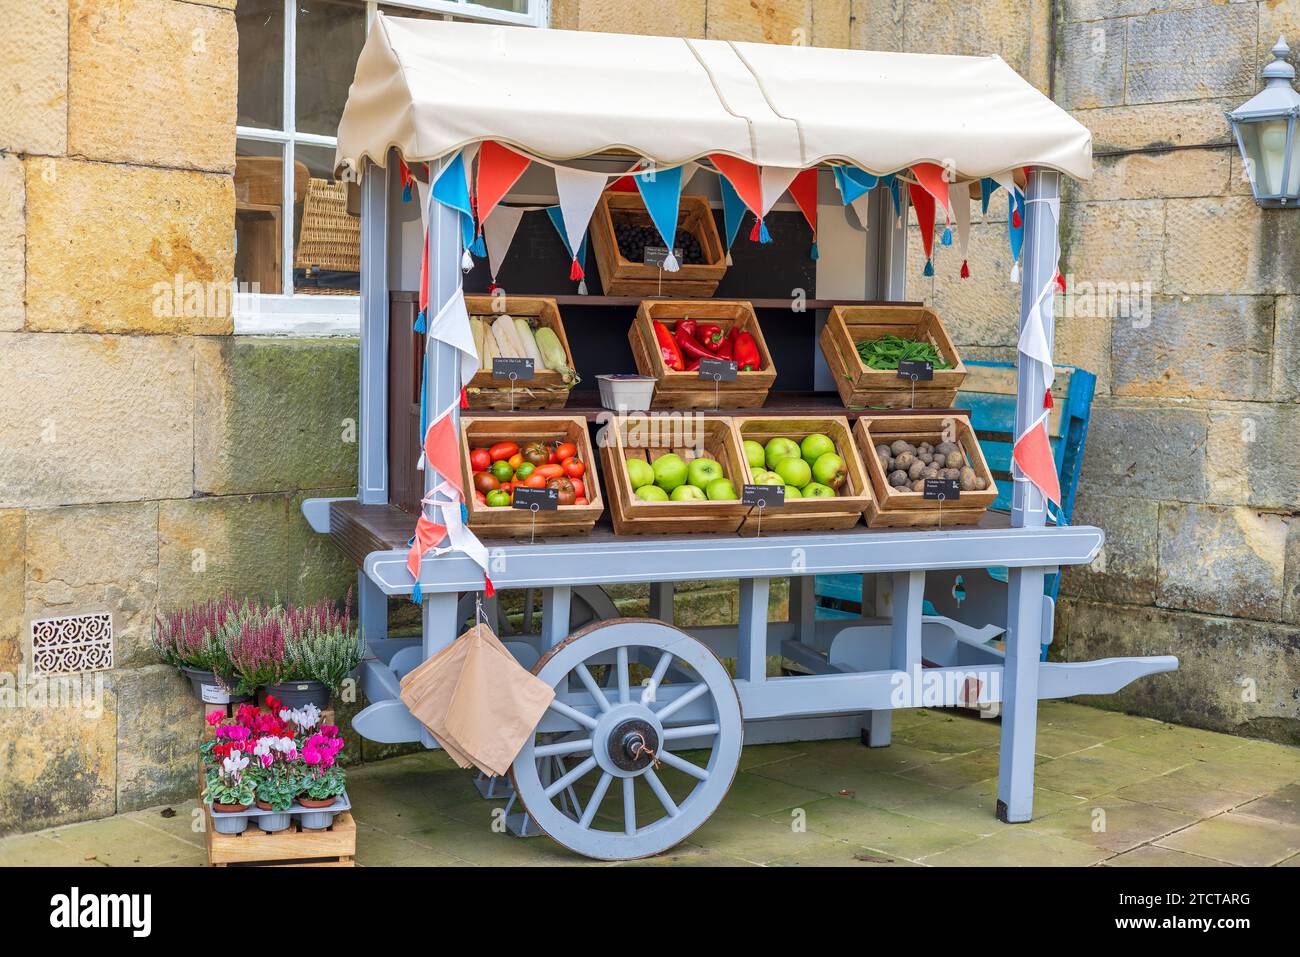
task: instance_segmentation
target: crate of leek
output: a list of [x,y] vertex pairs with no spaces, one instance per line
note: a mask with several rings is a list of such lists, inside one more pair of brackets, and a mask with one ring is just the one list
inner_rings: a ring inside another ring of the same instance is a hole
[[[556,301],[552,298],[499,296],[465,296],[479,361],[479,370],[468,383],[466,390],[469,409],[556,409],[564,406],[574,385],[579,381],[573,366],[573,359]],[[533,359],[534,378],[511,381],[493,376],[493,359],[499,357]]]

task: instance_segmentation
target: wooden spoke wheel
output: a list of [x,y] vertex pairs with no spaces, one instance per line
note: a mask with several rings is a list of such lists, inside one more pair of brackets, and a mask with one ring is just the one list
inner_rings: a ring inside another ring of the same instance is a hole
[[[743,741],[743,721],[736,689],[715,653],[681,630],[655,619],[616,619],[590,625],[544,655],[533,671],[556,690],[556,699],[515,760],[510,773],[521,802],[543,832],[573,851],[599,860],[626,860],[657,854],[677,844],[701,826],[719,805],[736,774]],[[591,669],[599,665],[605,681],[599,682]]]

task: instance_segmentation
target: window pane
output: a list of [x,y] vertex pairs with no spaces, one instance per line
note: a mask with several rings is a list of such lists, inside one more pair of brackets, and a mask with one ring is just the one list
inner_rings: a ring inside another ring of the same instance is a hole
[[239,79],[237,121],[239,125],[276,129],[283,129],[284,0],[238,0],[236,11],[239,47],[238,62]]
[[295,144],[295,167],[305,178],[304,189],[295,192],[294,225],[295,232],[294,291],[301,294],[356,294],[359,290],[360,269],[359,218],[347,213],[347,187],[333,179],[332,170],[335,152],[333,148]]
[[296,69],[296,131],[334,137],[354,74],[357,60],[365,39],[365,4],[348,0],[297,0]]
[[472,0],[480,5],[494,9],[518,13],[526,13],[528,9],[528,0]]
[[236,244],[235,277],[241,292],[256,292],[276,294],[281,292],[282,208],[283,159],[281,145],[238,139],[234,180],[236,204]]

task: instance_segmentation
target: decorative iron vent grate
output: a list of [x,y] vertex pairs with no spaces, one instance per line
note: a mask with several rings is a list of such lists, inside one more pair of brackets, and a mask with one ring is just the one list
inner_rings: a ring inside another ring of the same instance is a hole
[[33,620],[31,624],[33,660],[33,673],[39,675],[66,675],[112,669],[113,665],[113,631],[111,613],[95,613],[82,615]]

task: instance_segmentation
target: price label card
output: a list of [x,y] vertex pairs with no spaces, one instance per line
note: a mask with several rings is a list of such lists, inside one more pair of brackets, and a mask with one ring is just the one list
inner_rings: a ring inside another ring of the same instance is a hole
[[524,509],[533,510],[535,505],[537,510],[556,510],[559,505],[559,494],[557,489],[549,488],[536,489],[523,487],[517,487],[514,491],[512,506],[517,509]]
[[[644,250],[643,259],[643,264],[661,267],[668,256],[668,248],[665,246],[659,246],[647,245]],[[683,259],[683,249],[674,247],[673,252],[674,257],[681,263]]]
[[733,360],[717,358],[703,358],[698,369],[699,377],[716,381],[735,381],[737,378],[738,364]]
[[534,363],[532,358],[512,357],[494,357],[492,367],[492,377],[500,379],[530,380],[534,378]]
[[899,365],[898,372],[899,377],[905,379],[914,379],[920,381],[932,380],[934,376],[933,364],[929,361],[915,360],[902,360]]
[[960,497],[960,481],[953,479],[924,479],[923,497],[927,499],[949,501],[957,501]]
[[785,504],[785,485],[764,485],[744,484],[742,490],[741,501],[743,505],[760,507],[766,509],[780,507]]

